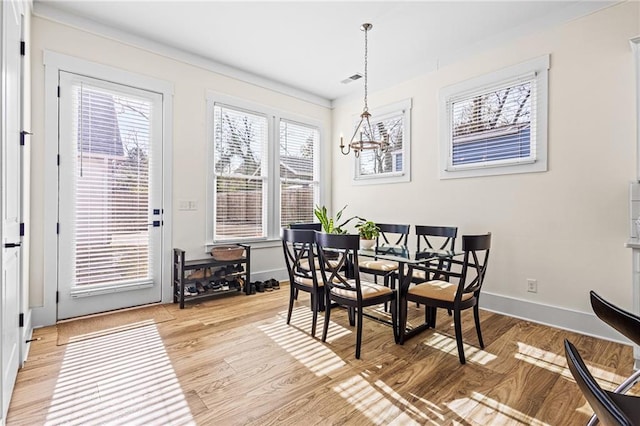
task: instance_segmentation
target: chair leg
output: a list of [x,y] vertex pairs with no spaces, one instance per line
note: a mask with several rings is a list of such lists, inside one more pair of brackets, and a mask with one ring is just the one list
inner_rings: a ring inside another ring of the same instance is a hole
[[294,291],[294,299],[297,300],[298,298],[298,294],[299,292],[297,288]]
[[479,312],[479,308],[476,304],[473,309],[474,313],[474,317],[476,329],[480,346],[480,347],[484,349],[484,345],[480,326]]
[[292,312],[294,301],[294,297],[296,289],[292,286],[290,286],[290,296],[288,310],[287,319],[286,324],[289,325],[292,314]]
[[454,316],[455,332],[457,344],[459,358],[461,365],[466,363],[462,338],[461,321],[461,314],[460,310],[454,310]]
[[[384,285],[385,287],[389,287],[389,277],[390,276],[386,275],[384,277]],[[388,312],[388,302],[385,302],[384,305],[384,312]]]
[[318,306],[319,304],[318,295],[311,293],[313,301],[312,314],[312,320],[311,337],[315,337],[318,312]]
[[362,338],[363,318],[362,307],[358,307],[357,312],[357,330],[356,353],[355,355],[356,359],[360,359],[361,345]]
[[436,328],[436,323],[437,309],[438,308],[425,305],[425,323],[426,323],[432,328]]
[[331,304],[328,295],[325,298],[326,303],[325,310],[325,319],[324,323],[323,328],[322,342],[325,342],[327,337],[328,332],[328,328],[330,320]]
[[[405,335],[406,331],[407,315],[407,310],[408,302],[405,297],[400,301],[399,312],[399,317],[398,332],[397,330],[398,336],[398,343],[403,346],[404,343]],[[393,315],[392,320],[393,322]]]
[[318,292],[319,292],[317,296],[318,300],[318,309],[321,313],[322,312],[325,310],[325,296],[324,287],[320,287],[318,290]]
[[350,327],[355,325],[355,309],[352,307],[348,307],[348,315]]
[[398,324],[397,311],[397,307],[396,298],[394,297],[390,302],[391,311],[392,323],[392,327],[394,331],[394,337],[395,343],[399,343],[398,332]]

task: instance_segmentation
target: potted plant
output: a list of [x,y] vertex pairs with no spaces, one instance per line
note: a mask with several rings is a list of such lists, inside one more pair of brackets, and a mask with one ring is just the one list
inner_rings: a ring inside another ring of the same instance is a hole
[[346,234],[347,232],[341,228],[343,227],[356,217],[355,216],[348,219],[341,223],[338,223],[342,216],[343,211],[347,208],[346,204],[343,208],[336,213],[335,218],[329,217],[327,209],[325,206],[320,207],[316,206],[314,210],[314,214],[318,219],[322,226],[322,230],[326,233],[339,234]]
[[357,229],[360,236],[360,245],[361,249],[370,249],[374,247],[376,243],[376,238],[379,236],[380,230],[379,228],[374,222],[362,219],[360,223],[356,225],[356,229]]

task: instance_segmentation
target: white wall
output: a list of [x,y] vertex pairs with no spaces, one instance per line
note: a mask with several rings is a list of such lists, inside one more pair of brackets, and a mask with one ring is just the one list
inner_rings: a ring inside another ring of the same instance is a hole
[[[32,49],[33,85],[32,89],[33,111],[32,191],[31,196],[32,215],[31,232],[31,306],[40,308],[51,301],[44,300],[43,253],[44,187],[44,149],[43,145],[44,119],[44,80],[43,53],[45,49],[168,81],[174,85],[173,156],[173,247],[179,247],[187,251],[187,256],[191,258],[205,256],[206,186],[206,91],[211,90],[311,118],[323,123],[326,135],[330,130],[331,112],[328,108],[234,79],[154,53],[38,17],[34,17],[32,23]],[[253,248],[252,253],[252,274],[275,274],[285,268],[280,244],[269,248]],[[183,199],[196,201],[199,208],[195,211],[178,211],[178,202]],[[324,163],[326,180],[330,178],[328,163]]]
[[[484,291],[497,295],[501,303],[491,307],[519,313],[504,304],[532,308],[531,303],[557,306],[566,314],[591,312],[587,291],[594,289],[617,304],[631,309],[631,251],[623,247],[628,237],[628,182],[635,178],[635,109],[633,63],[629,40],[640,33],[638,2],[626,2],[553,29],[520,39],[369,96],[369,106],[375,119],[375,108],[408,98],[413,98],[412,123],[412,182],[385,185],[355,186],[351,182],[351,158],[343,157],[333,144],[333,181],[342,183],[333,187],[333,206],[349,205],[347,215],[358,214],[374,221],[432,225],[457,225],[461,234],[492,231],[493,249]],[[549,172],[541,173],[447,180],[438,179],[438,93],[443,87],[543,55],[551,54],[549,77]],[[362,110],[361,100],[339,101],[333,119],[334,134],[349,134],[353,115]],[[526,278],[538,279],[538,294],[526,293]],[[546,322],[563,322],[544,318],[532,318]],[[371,80],[375,79],[375,69],[370,69]],[[521,316],[536,316],[532,313],[521,312]]]

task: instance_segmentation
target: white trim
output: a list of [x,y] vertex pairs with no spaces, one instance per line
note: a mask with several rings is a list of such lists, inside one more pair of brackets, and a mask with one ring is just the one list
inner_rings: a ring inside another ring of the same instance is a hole
[[44,177],[45,181],[44,208],[51,213],[44,215],[44,252],[47,254],[44,259],[43,306],[32,308],[34,327],[56,324],[57,317],[56,295],[58,276],[58,248],[56,228],[58,220],[57,212],[58,204],[58,101],[57,93],[59,71],[66,71],[109,81],[121,81],[138,88],[161,94],[163,113],[163,193],[162,205],[164,226],[162,228],[162,250],[161,295],[163,303],[172,301],[171,265],[172,261],[172,171],[173,119],[173,84],[168,82],[77,58],[45,50],[43,54],[43,62],[45,70],[44,121],[44,142],[45,148],[44,157]]
[[[547,171],[547,158],[548,144],[547,140],[548,106],[548,72],[550,65],[550,55],[547,54],[534,59],[511,66],[440,89],[438,109],[439,119],[439,147],[440,151],[439,174],[440,179],[448,179],[523,173],[542,172]],[[535,145],[536,155],[535,161],[510,161],[506,164],[495,162],[486,165],[478,164],[451,167],[450,162],[451,128],[451,118],[449,104],[450,100],[460,94],[475,91],[480,88],[499,84],[503,81],[512,79],[535,71],[536,91],[538,95],[536,101],[535,121],[536,129],[531,132],[536,135]]]
[[550,305],[542,304],[483,291],[480,298],[480,308],[489,311],[529,321],[578,333],[627,345],[632,345],[626,338],[605,323],[592,313],[587,313]]
[[[348,155],[353,157],[352,165],[353,181],[354,185],[364,185],[411,182],[411,122],[412,98],[406,99],[371,110],[373,121],[377,122],[385,119],[385,116],[397,115],[402,112],[403,118],[403,147],[402,152],[403,156],[402,160],[404,169],[402,172],[392,172],[376,175],[361,175],[358,173],[359,169],[359,160],[352,152]],[[354,122],[359,121],[359,115],[358,118],[354,118]]]
[[65,12],[44,2],[39,1],[34,4],[33,15],[66,25],[104,37],[175,60],[213,72],[270,90],[324,107],[331,108],[331,100],[314,94],[234,67],[223,64],[186,51],[120,30],[111,27],[98,22]]
[[630,39],[630,44],[634,57],[634,68],[636,84],[635,86],[636,96],[636,181],[640,182],[640,36]]

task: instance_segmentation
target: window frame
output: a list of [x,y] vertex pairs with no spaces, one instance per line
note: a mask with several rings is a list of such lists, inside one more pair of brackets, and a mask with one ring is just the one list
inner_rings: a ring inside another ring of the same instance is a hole
[[[545,172],[548,168],[547,159],[548,143],[547,139],[548,117],[548,72],[550,65],[550,56],[549,54],[449,86],[441,89],[439,99],[439,131],[440,161],[439,165],[440,179],[449,179],[522,173]],[[532,114],[535,118],[530,124],[536,128],[531,133],[531,152],[535,152],[535,158],[523,161],[519,159],[497,161],[489,164],[485,163],[471,163],[456,166],[452,165],[452,99],[460,100],[466,96],[470,97],[483,93],[484,89],[487,93],[497,86],[527,75],[531,75],[536,87],[536,96],[535,105],[532,105]]]
[[[284,120],[318,129],[318,142],[314,149],[314,181],[318,181],[318,187],[313,204],[323,204],[324,194],[322,187],[323,178],[322,174],[321,161],[322,152],[321,148],[324,135],[323,124],[318,120],[240,98],[208,90],[206,95],[207,131],[206,141],[207,146],[206,223],[205,250],[216,244],[239,242],[248,243],[269,244],[280,239],[280,176],[279,167],[280,145],[279,134],[280,122]],[[215,150],[214,117],[214,108],[217,104],[254,114],[267,116],[267,142],[263,160],[266,164],[267,177],[265,184],[267,188],[263,198],[263,212],[266,231],[263,237],[255,237],[245,238],[235,237],[231,239],[215,240],[215,189],[214,154]]]
[[[352,152],[348,155],[353,155],[353,182],[357,185],[365,185],[407,182],[411,182],[411,120],[412,98],[389,104],[371,111],[372,125],[381,120],[389,117],[402,115],[403,121],[403,147],[401,151],[404,171],[394,171],[381,174],[365,175],[360,174],[360,157],[355,157]],[[361,116],[354,116],[353,121],[353,126],[354,130]],[[394,156],[393,163],[397,160]]]

